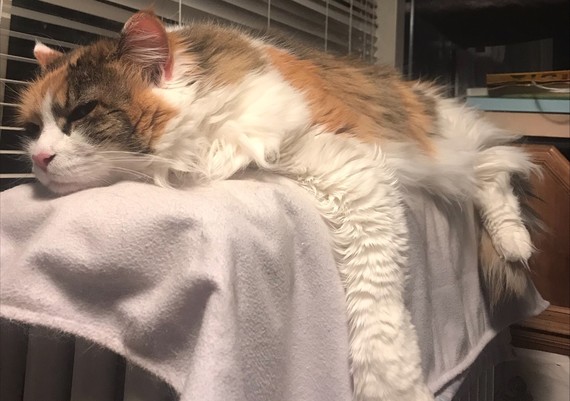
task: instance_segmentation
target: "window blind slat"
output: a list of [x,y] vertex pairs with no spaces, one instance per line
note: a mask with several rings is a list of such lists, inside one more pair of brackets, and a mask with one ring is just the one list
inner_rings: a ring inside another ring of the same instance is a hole
[[15,178],[33,178],[35,177],[34,174],[30,173],[0,173],[0,179]]
[[19,56],[9,54],[1,53],[0,54],[0,59],[19,61],[28,63],[37,64],[37,62],[35,59]]
[[38,36],[11,30],[0,28],[0,33],[9,37],[24,39],[34,41],[39,40],[43,43],[47,45],[51,45],[59,47],[68,48],[74,48],[78,45],[68,42],[66,42]]
[[24,81],[10,79],[4,78],[0,78],[0,82],[15,84],[24,85],[28,85],[28,82]]
[[21,154],[19,155],[26,154],[26,152],[22,150],[0,150],[0,155],[14,155]]

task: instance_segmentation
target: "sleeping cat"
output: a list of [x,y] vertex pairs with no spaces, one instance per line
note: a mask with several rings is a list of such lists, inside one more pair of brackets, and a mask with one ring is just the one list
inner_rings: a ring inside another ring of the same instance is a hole
[[34,138],[27,145],[37,179],[54,192],[64,194],[125,179],[148,179],[161,186],[226,179],[249,166],[289,177],[312,194],[316,206],[329,227],[338,268],[345,286],[355,400],[412,401],[434,400],[423,381],[416,335],[403,301],[404,273],[407,233],[400,191],[421,190],[450,201],[474,202],[482,221],[481,256],[495,302],[506,294],[522,294],[526,285],[526,264],[533,248],[510,180],[514,176],[527,177],[534,167],[522,149],[506,146],[514,139],[428,85],[404,81],[392,70],[335,57],[276,38],[213,25],[165,27],[152,12],[144,11],[130,17],[117,40],[105,39],[63,54],[38,42],[33,50],[42,72],[21,95],[20,122]]

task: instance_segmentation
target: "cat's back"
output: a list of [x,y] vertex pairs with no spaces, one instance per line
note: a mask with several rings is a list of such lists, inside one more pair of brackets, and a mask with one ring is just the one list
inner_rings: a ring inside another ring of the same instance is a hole
[[321,126],[330,132],[355,136],[367,141],[375,141],[383,138],[399,140],[411,139],[428,151],[430,147],[429,133],[433,131],[436,117],[433,106],[426,100],[427,96],[415,87],[412,82],[406,82],[394,68],[383,66],[371,65],[352,57],[337,56],[307,47],[280,33],[255,31],[216,24],[197,24],[170,29],[177,46],[195,57],[195,64],[210,80],[208,87],[213,88],[237,84],[253,74],[269,70],[275,71],[291,86],[302,94],[309,110],[313,124]]

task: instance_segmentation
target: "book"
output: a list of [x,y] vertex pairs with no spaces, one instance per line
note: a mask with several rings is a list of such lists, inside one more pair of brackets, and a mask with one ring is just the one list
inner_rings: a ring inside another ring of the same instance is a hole
[[498,111],[544,113],[570,114],[570,98],[551,99],[534,97],[530,98],[491,97],[489,96],[467,96],[466,100],[466,104],[484,111]]
[[528,84],[535,83],[539,84],[562,83],[570,83],[570,70],[561,70],[559,71],[527,72],[523,73],[490,74],[486,74],[486,83],[488,88],[502,85],[517,84]]
[[486,79],[486,85],[488,96],[514,97],[565,98],[570,96],[570,70],[562,70],[560,71],[552,71],[502,74],[487,74]]
[[570,85],[566,86],[556,86],[544,87],[532,85],[527,86],[506,86],[495,88],[487,88],[487,96],[498,97],[532,98],[566,99],[570,97]]

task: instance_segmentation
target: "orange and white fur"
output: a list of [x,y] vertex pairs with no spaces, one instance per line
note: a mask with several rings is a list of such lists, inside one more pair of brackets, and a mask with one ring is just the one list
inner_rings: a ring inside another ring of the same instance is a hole
[[161,186],[226,179],[249,166],[288,177],[312,193],[317,208],[328,225],[339,271],[345,287],[355,401],[425,401],[434,399],[424,383],[416,335],[403,301],[404,277],[402,267],[406,264],[407,232],[400,192],[407,189],[421,190],[450,201],[473,201],[481,215],[487,259],[494,258],[486,271],[497,299],[505,293],[522,293],[526,284],[525,265],[533,250],[510,179],[514,175],[527,176],[534,167],[521,149],[507,146],[513,139],[453,100],[443,98],[429,85],[403,81],[394,71],[339,58],[290,43],[286,40],[213,25],[165,26],[150,12],[138,12],[125,24],[119,40],[103,40],[64,55],[38,42],[34,52],[43,71],[21,96],[20,120],[34,138],[27,145],[38,180],[56,193],[64,194],[125,179],[146,177]]

